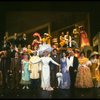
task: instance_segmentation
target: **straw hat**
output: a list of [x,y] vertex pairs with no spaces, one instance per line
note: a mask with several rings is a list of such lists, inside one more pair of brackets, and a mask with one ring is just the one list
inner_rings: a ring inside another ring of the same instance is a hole
[[96,51],[95,51],[91,53],[90,57],[93,57],[94,55],[98,55],[100,54]]

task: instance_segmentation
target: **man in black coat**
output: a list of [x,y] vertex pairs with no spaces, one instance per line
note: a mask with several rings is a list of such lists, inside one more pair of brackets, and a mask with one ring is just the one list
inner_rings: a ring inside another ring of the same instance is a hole
[[76,78],[77,70],[79,64],[78,59],[78,58],[74,56],[74,52],[75,51],[71,50],[67,52],[69,52],[69,54],[67,58],[66,57],[67,67],[70,69],[68,69],[70,73],[71,86],[69,87],[73,89],[74,87],[75,82]]
[[[50,78],[51,86],[54,88],[58,87],[57,86],[57,81],[56,74],[58,71],[58,66],[57,66],[54,64],[50,62]],[[57,52],[57,49],[53,49],[53,50],[50,56],[51,56],[52,59],[58,63],[60,63],[59,56]]]
[[2,79],[3,77],[2,82],[3,88],[7,88],[8,86],[8,73],[9,67],[8,69],[9,61],[8,54],[7,50],[3,50],[5,51],[2,51],[1,58],[0,66],[1,68],[0,69],[2,73]]
[[27,46],[28,44],[28,40],[26,36],[26,33],[22,33],[21,44],[21,46],[22,48]]

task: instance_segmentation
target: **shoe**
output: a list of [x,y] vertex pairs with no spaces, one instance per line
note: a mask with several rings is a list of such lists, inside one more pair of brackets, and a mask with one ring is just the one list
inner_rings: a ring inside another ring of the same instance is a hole
[[25,87],[24,85],[22,89],[25,89]]
[[52,92],[54,90],[51,86],[50,89]]
[[28,85],[27,87],[26,85],[26,89],[29,89]]
[[51,91],[55,90],[51,87],[50,87],[45,90],[49,91]]
[[43,90],[46,90],[46,88],[43,88]]

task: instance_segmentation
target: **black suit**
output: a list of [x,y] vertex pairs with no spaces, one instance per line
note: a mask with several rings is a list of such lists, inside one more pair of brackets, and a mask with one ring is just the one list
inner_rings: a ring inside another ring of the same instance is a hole
[[70,76],[71,82],[71,88],[74,88],[74,86],[76,78],[77,70],[79,62],[78,63],[78,58],[74,56],[73,61],[73,66],[71,67],[69,67]]
[[27,38],[24,39],[23,37],[21,40],[21,46],[22,48],[27,46],[28,42]]
[[[51,86],[53,87],[57,87],[57,81],[56,74],[58,70],[58,66],[57,66],[51,62],[50,63],[50,78]],[[58,63],[61,62],[59,60],[59,56],[57,55],[51,55],[51,58]]]
[[9,50],[10,48],[10,42],[8,41],[7,40],[4,44],[4,40],[1,44],[1,50]]
[[2,55],[1,59],[1,63],[0,64],[3,78],[3,85],[5,88],[8,84],[8,70],[9,60],[6,54],[6,56],[4,55]]
[[13,39],[12,42],[13,46],[14,46],[18,47],[19,43],[19,38],[15,38],[17,39]]

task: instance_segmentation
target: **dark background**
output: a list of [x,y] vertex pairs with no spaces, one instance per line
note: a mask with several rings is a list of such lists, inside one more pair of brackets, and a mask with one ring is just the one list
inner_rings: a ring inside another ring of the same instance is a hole
[[[90,17],[90,28],[91,38],[100,31],[100,2],[98,1],[32,1],[34,2],[30,1],[4,1],[6,2],[0,1],[0,41],[4,35],[4,32],[7,31],[8,31],[7,28],[9,25],[7,25],[7,14],[9,14],[9,12],[52,12],[54,14],[58,12],[58,13],[61,12],[71,12],[71,15],[78,12],[79,13],[83,12],[88,13],[89,13]],[[62,16],[57,16],[54,22],[53,27],[55,31],[56,29],[60,28],[60,26],[56,26],[59,25],[60,25],[60,24],[61,23],[61,25],[61,26],[62,28],[62,23],[64,23],[63,18],[60,17]],[[39,18],[41,18],[46,15],[42,14],[41,14]],[[59,23],[58,23],[59,18],[61,20],[63,21],[61,22]],[[72,19],[71,19],[72,17],[68,17],[69,18],[70,23]],[[12,18],[12,22],[14,21],[12,17],[11,20]],[[12,28],[12,33],[13,31],[13,26]],[[23,26],[24,28],[24,24],[23,22]],[[15,32],[17,29],[16,27]],[[68,16],[71,16],[69,14]],[[47,18],[49,18],[48,15]],[[39,20],[43,20],[41,19],[39,19]],[[33,24],[35,25],[34,22]],[[38,21],[38,17],[37,19]],[[56,22],[57,24],[55,24]]]

